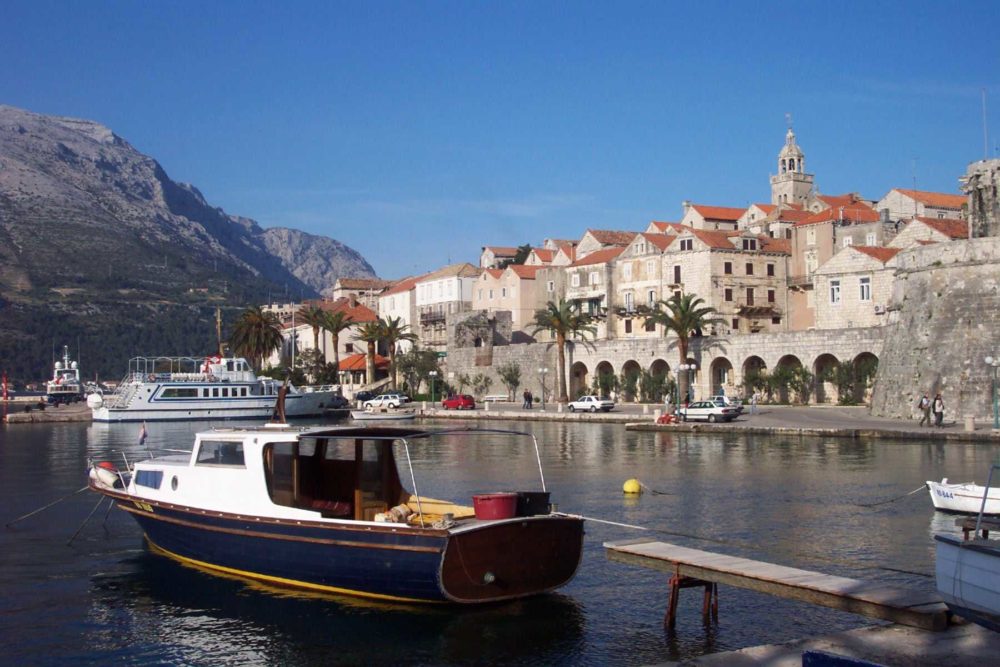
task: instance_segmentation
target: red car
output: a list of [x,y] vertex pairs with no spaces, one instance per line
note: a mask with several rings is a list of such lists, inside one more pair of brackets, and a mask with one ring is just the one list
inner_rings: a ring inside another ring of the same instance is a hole
[[442,400],[442,407],[445,409],[475,409],[475,401],[473,397],[469,395],[454,395]]

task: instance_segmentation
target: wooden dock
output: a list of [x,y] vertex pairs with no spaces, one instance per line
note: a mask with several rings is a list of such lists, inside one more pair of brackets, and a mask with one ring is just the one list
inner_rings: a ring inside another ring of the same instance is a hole
[[[894,586],[835,576],[758,561],[688,548],[651,539],[635,539],[604,543],[609,560],[670,572],[673,576],[671,583],[687,581],[679,586],[723,584],[757,591],[924,629],[938,631],[946,629],[948,622],[947,608],[937,595]],[[671,592],[672,609],[668,609],[668,621],[672,621],[671,614],[676,607],[676,589]],[[706,613],[708,596],[706,591]]]

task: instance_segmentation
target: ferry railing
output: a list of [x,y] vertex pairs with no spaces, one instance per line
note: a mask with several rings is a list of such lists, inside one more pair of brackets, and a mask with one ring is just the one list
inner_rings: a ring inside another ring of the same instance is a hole
[[984,490],[983,498],[981,502],[981,506],[977,518],[975,526],[975,531],[974,535],[978,538],[980,535],[981,526],[989,493],[991,487],[991,483],[994,471],[1000,468],[1000,464],[992,464],[990,468]]

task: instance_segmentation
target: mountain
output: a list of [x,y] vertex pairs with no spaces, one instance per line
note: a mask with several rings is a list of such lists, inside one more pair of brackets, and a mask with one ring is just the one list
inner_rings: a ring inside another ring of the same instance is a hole
[[[130,330],[131,354],[201,354],[203,332],[214,347],[212,317],[217,306],[226,308],[230,317],[247,305],[266,300],[269,293],[311,297],[331,288],[337,277],[374,277],[374,270],[357,252],[335,240],[286,229],[264,229],[252,219],[231,215],[209,204],[197,187],[171,180],[155,159],[141,153],[107,127],[91,121],[42,115],[0,104],[0,368],[19,368],[22,379],[47,373],[51,347],[93,338],[91,359],[99,359],[104,341],[117,341],[116,358],[130,345],[120,330]],[[125,359],[108,358],[106,365],[124,370]],[[171,349],[134,349],[139,341]],[[186,322],[175,331],[170,317]]]

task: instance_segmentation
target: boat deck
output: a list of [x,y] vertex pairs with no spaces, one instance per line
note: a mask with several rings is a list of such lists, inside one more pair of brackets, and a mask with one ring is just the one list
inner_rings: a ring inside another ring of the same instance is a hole
[[[682,588],[688,586],[681,579],[694,579],[694,585],[725,584],[828,607],[934,631],[944,630],[948,624],[948,609],[937,595],[884,584],[836,576],[769,563],[688,548],[650,539],[637,539],[604,543],[607,557],[614,561],[672,572]],[[673,593],[671,604],[676,605]]]

